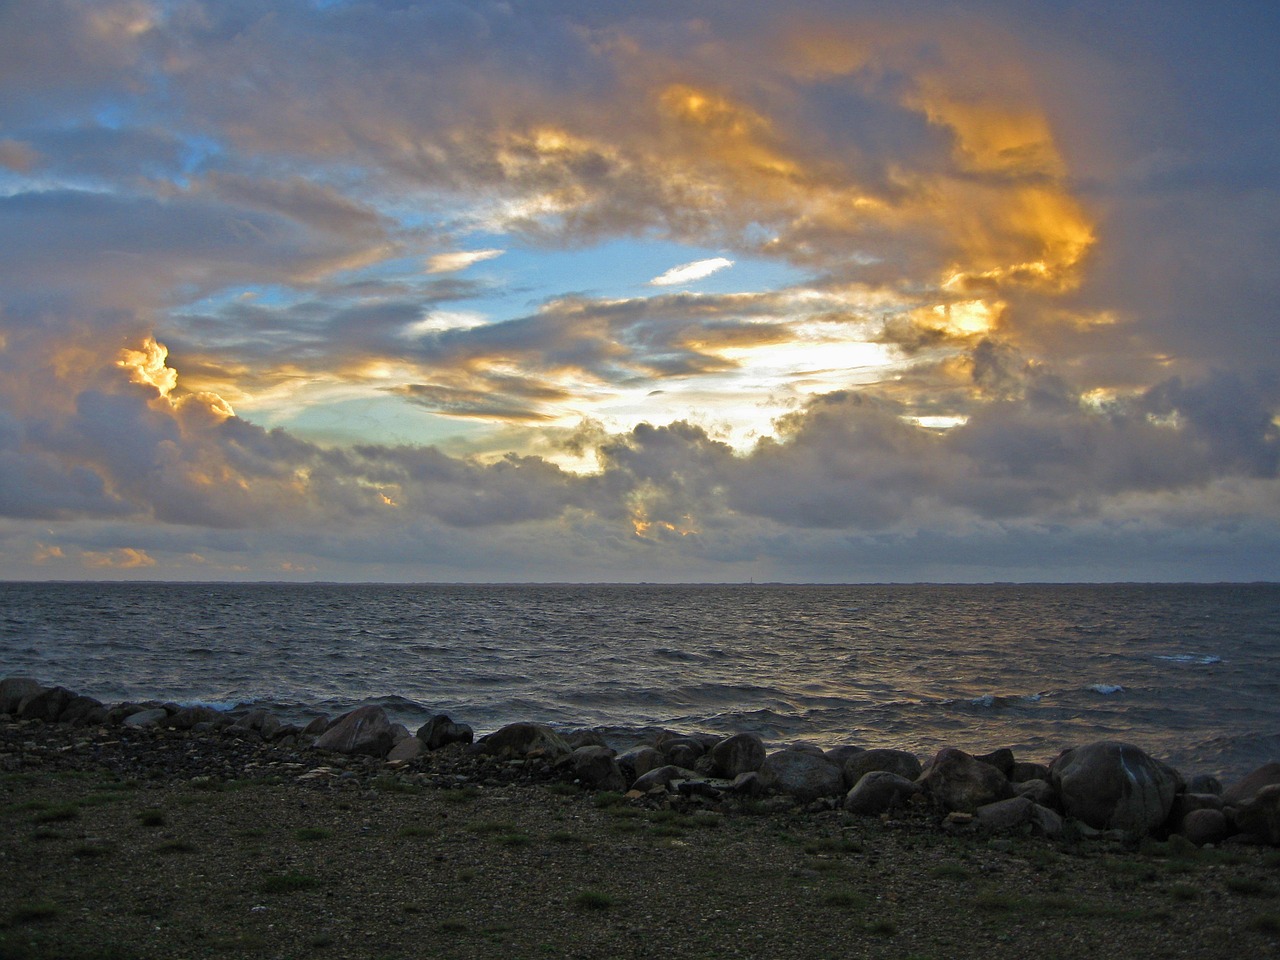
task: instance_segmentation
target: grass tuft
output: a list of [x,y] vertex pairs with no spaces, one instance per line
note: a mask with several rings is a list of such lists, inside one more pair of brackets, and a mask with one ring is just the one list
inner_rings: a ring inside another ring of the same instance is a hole
[[157,808],[148,808],[143,810],[138,811],[136,815],[140,825],[148,827],[158,827],[166,825],[167,819],[165,812],[161,809]]
[[313,876],[291,871],[281,874],[268,875],[259,883],[258,890],[263,893],[286,893],[312,889],[319,885],[319,880]]
[[573,898],[573,905],[583,910],[596,911],[603,911],[611,909],[615,904],[615,900],[609,894],[596,890],[583,890]]
[[296,840],[303,841],[316,841],[328,839],[333,836],[333,831],[329,829],[320,827],[305,827],[297,829],[294,835]]

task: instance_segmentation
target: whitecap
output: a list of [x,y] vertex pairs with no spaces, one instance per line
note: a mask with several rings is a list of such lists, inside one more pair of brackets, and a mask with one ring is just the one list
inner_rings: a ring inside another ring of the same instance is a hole
[[1215,655],[1207,655],[1180,654],[1176,655],[1156,655],[1155,659],[1171,662],[1204,665],[1210,665],[1222,662],[1222,658]]
[[1087,687],[1088,690],[1102,695],[1109,695],[1126,691],[1124,686],[1116,684],[1093,684]]

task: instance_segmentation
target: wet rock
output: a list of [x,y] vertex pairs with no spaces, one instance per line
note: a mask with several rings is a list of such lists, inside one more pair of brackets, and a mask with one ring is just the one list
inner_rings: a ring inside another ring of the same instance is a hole
[[596,745],[586,745],[576,749],[556,765],[567,769],[573,779],[590,789],[600,790],[623,791],[627,789],[627,783],[615,759],[615,751],[606,746]]
[[766,750],[762,741],[758,736],[748,733],[740,733],[720,741],[710,750],[711,771],[713,775],[731,780],[743,773],[758,771],[766,758]]
[[1182,782],[1177,772],[1133,745],[1115,741],[1100,741],[1065,751],[1050,765],[1051,782],[1058,794],[1065,814],[1099,830],[1121,830],[1135,834],[1144,834],[1161,826],[1168,817]]
[[1251,835],[1266,843],[1273,845],[1280,845],[1280,784],[1272,784],[1263,787],[1234,808],[1234,818],[1237,826],[1242,833]]
[[1252,797],[1265,787],[1276,784],[1280,784],[1280,762],[1273,761],[1256,768],[1240,780],[1234,783],[1222,793],[1224,803],[1229,806],[1234,806]]
[[475,745],[476,751],[489,754],[502,759],[546,759],[551,761],[570,754],[572,750],[562,737],[548,725],[529,722],[516,722],[505,726],[481,739]]
[[474,733],[470,725],[453,722],[446,714],[438,714],[433,716],[417,730],[416,737],[424,743],[428,750],[436,750],[453,743],[471,744],[474,739]]
[[385,757],[393,745],[392,726],[383,708],[373,705],[367,705],[355,709],[339,717],[334,724],[314,741],[315,748],[336,753]]
[[169,713],[162,707],[141,710],[131,714],[123,720],[122,726],[139,729],[157,727],[168,719]]
[[397,743],[412,736],[407,727],[401,723],[393,723],[391,729],[393,743]]
[[656,748],[648,746],[637,746],[619,755],[616,760],[625,780],[629,783],[633,783],[640,777],[647,773],[664,765],[666,760]]
[[883,748],[875,748],[862,751],[847,758],[841,767],[846,786],[851,788],[857,785],[865,774],[875,771],[891,772],[905,779],[915,781],[920,775],[923,769],[919,760],[914,754],[902,750]]
[[805,804],[819,799],[839,796],[843,791],[842,770],[820,753],[816,755],[803,750],[785,749],[767,756],[758,772],[762,781],[769,790],[786,794]]
[[945,811],[972,812],[985,805],[1009,798],[1012,794],[1012,788],[1007,778],[997,769],[956,748],[944,748],[937,753],[924,768],[918,780],[936,806]]
[[909,803],[912,797],[920,793],[922,788],[913,781],[891,771],[883,770],[872,770],[861,777],[855,786],[848,791],[843,803],[844,809],[850,813],[866,816],[877,816]]
[[1203,808],[1189,811],[1181,820],[1178,832],[1196,846],[1203,846],[1208,843],[1217,844],[1226,839],[1230,832],[1230,824],[1224,812],[1217,809]]
[[279,735],[282,728],[282,724],[279,718],[265,709],[259,708],[250,711],[237,719],[227,728],[228,732],[236,736],[257,735],[263,739],[270,740]]
[[33,678],[25,677],[7,677],[0,681],[0,713],[9,714],[16,714],[22,701],[43,691],[45,687]]

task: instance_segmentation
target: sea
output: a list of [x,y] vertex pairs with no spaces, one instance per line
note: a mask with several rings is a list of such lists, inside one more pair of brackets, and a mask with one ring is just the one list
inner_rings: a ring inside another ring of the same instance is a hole
[[979,753],[1010,746],[1020,758],[1046,762],[1064,748],[1098,739],[1120,739],[1139,746],[1185,773],[1233,778],[1280,756],[1280,585],[469,585],[68,583],[0,583],[0,676],[31,676],[108,702],[157,700],[234,710],[264,706],[295,722],[375,703],[412,730],[438,712],[484,733],[519,719],[545,722],[566,730],[594,728],[621,749],[664,729],[718,733],[753,732],[775,747],[798,741],[907,749],[925,757],[948,745]]

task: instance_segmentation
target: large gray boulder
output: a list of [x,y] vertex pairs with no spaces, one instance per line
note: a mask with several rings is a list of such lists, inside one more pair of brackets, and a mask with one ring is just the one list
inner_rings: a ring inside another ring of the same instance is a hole
[[157,727],[166,722],[170,714],[162,707],[152,707],[132,713],[123,720],[121,725],[126,728],[145,729]]
[[564,739],[548,725],[529,722],[518,722],[509,724],[482,738],[474,745],[477,751],[505,759],[545,759],[553,761],[570,754],[573,750]]
[[669,738],[660,738],[657,747],[661,752],[668,764],[692,769],[706,752],[706,745],[701,741],[693,737],[673,737]]
[[352,755],[365,755],[383,758],[389,753],[394,741],[392,725],[383,708],[373,705],[367,705],[355,709],[339,717],[326,731],[315,740],[314,745],[317,749]]
[[39,720],[50,723],[56,722],[65,708],[77,695],[67,688],[57,686],[48,688],[42,688],[36,693],[22,699],[16,712],[20,718]]
[[921,787],[913,781],[888,770],[873,770],[863,775],[854,787],[849,790],[843,802],[844,809],[851,813],[864,816],[877,816],[909,803],[912,798],[921,792]]
[[650,746],[640,745],[624,752],[616,758],[619,767],[628,783],[633,783],[640,777],[667,764],[665,758],[660,751]]
[[105,723],[108,713],[106,706],[96,699],[85,695],[76,695],[63,708],[59,717],[59,722],[80,726],[85,726]]
[[956,748],[944,748],[937,753],[924,768],[918,781],[935,804],[944,811],[974,813],[979,807],[1009,798],[1012,794],[1012,788],[1006,776],[999,770]]
[[1150,756],[1138,747],[1118,741],[1099,741],[1086,745],[1066,750],[1055,759],[1050,767],[1050,782],[1057,792],[1064,814],[1098,830],[1117,829],[1140,835],[1156,829],[1167,820],[1182,781],[1174,769]]
[[743,773],[757,771],[761,768],[766,756],[766,750],[762,741],[758,736],[748,733],[740,733],[724,739],[713,746],[709,754],[712,775],[732,780]]
[[815,755],[799,750],[786,749],[767,755],[758,773],[767,789],[777,792],[784,793],[802,802],[808,802],[822,798],[839,796],[843,791],[843,778],[841,769],[821,755]]
[[1028,829],[1034,834],[1050,838],[1062,837],[1064,824],[1062,817],[1054,811],[1038,804],[1025,797],[1013,797],[978,807],[975,812],[974,822],[978,829],[990,832],[1007,832]]
[[42,692],[46,688],[33,678],[25,677],[7,677],[0,681],[0,713],[9,714],[16,714],[21,703],[26,699]]
[[631,789],[647,793],[655,788],[668,789],[672,782],[678,780],[693,780],[698,779],[700,775],[695,771],[673,765],[666,765],[652,769],[642,775],[631,784]]
[[891,772],[905,779],[913,781],[919,777],[922,771],[922,766],[918,758],[913,754],[903,750],[883,748],[874,748],[861,751],[845,758],[842,765],[845,784],[851,788],[857,785],[866,774],[876,771]]

